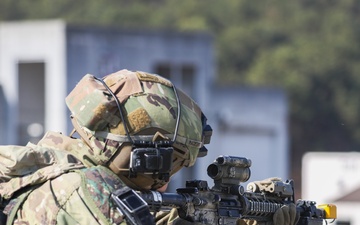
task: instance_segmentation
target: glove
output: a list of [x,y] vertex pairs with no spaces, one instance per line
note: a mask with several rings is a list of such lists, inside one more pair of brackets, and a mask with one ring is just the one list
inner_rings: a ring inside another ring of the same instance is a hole
[[296,207],[294,203],[290,203],[292,204],[285,205],[276,211],[273,217],[273,223],[277,225],[294,225],[298,222],[299,218],[299,214],[296,209]]
[[296,225],[299,219],[299,213],[297,213],[295,203],[290,203],[292,204],[285,205],[280,208],[274,213],[273,218],[273,222],[260,222],[253,220],[239,220],[236,225]]
[[[257,225],[261,223],[254,220],[243,220],[241,219],[237,221],[237,225]],[[260,224],[264,225],[267,224],[265,223],[267,222],[264,222]]]
[[182,219],[178,216],[178,213],[176,208],[174,208],[169,212],[160,212],[156,214],[156,225],[192,225],[193,223],[186,220]]
[[[290,203],[292,204],[285,205],[280,208],[274,213],[272,222],[258,222],[254,220],[241,220],[237,222],[237,225],[273,225],[271,224],[278,225],[296,225],[299,219],[299,214],[296,209],[296,207],[294,203]],[[273,178],[268,178],[261,181],[257,181],[249,183],[248,188],[248,190],[250,190],[254,192],[267,191],[272,191],[277,187],[275,186],[276,182],[281,182],[281,179],[276,177],[271,177]],[[289,192],[293,190],[287,190]]]

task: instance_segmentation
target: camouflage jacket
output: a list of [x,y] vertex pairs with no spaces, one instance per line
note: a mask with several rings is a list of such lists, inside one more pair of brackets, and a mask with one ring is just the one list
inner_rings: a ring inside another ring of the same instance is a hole
[[7,202],[4,212],[8,215],[7,224],[119,224],[124,223],[121,215],[117,210],[110,199],[111,192],[123,186],[123,182],[112,172],[107,168],[102,166],[84,167],[82,163],[70,154],[66,150],[73,148],[86,148],[79,139],[74,139],[55,133],[47,133],[44,139],[36,145],[30,143],[26,146],[0,146],[0,194],[3,200]]

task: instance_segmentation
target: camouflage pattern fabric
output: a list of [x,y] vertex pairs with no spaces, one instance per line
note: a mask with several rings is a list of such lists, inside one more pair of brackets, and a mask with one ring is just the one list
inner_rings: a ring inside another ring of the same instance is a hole
[[167,212],[161,212],[157,213],[156,218],[156,225],[189,225],[193,224],[193,223],[180,218],[178,215],[177,209],[173,208],[171,211]]
[[12,211],[11,204],[4,210],[9,214],[9,218],[14,218],[13,223],[8,221],[9,224],[59,224],[119,224],[123,221],[122,217],[117,210],[110,199],[110,193],[114,190],[121,187],[122,183],[113,173],[104,167],[100,167],[87,168],[63,174],[54,179],[49,180],[32,191],[27,197],[17,211]]
[[29,186],[33,186],[54,178],[68,171],[75,169],[84,168],[84,165],[72,155],[65,151],[59,151],[53,148],[47,148],[29,143],[25,146],[0,146],[0,194],[2,198],[9,199],[13,196],[15,192]]
[[4,211],[8,216],[8,220],[7,224],[117,224],[124,223],[123,219],[120,214],[110,200],[110,193],[116,189],[121,187],[125,184],[113,172],[106,168],[101,166],[86,168],[69,152],[76,151],[84,151],[87,147],[78,139],[73,139],[56,132],[48,132],[40,142],[36,145],[30,143],[26,146],[0,146],[0,156],[6,160],[0,161],[3,177],[5,182],[0,183],[0,194],[3,198],[12,199],[6,207]]
[[[137,133],[145,131],[149,129],[156,129],[171,138],[175,131],[175,126],[177,118],[177,111],[178,107],[172,83],[169,81],[159,76],[139,71],[133,72],[126,70],[122,70],[104,77],[105,82],[120,101],[123,106],[130,134],[134,135],[133,139],[137,140]],[[91,159],[88,163],[93,163],[97,165],[106,165],[119,147],[115,142],[129,142],[125,135],[124,126],[120,118],[116,103],[112,97],[105,89],[102,84],[96,81],[93,75],[88,74],[81,80],[70,94],[66,97],[66,102],[72,114],[87,136],[81,138],[89,140],[90,148],[87,157]],[[199,149],[202,145],[202,134],[201,111],[197,104],[183,92],[177,90],[181,104],[181,115],[178,134],[175,145],[177,152],[177,157],[182,157],[184,166],[192,166],[195,162]],[[151,141],[155,132],[150,135],[141,135],[141,140]]]
[[40,169],[57,164],[57,165],[68,164],[70,168],[77,167],[75,166],[82,163],[72,155],[64,151],[57,151],[50,148],[46,148],[32,144],[33,143],[28,143],[27,146],[0,146],[0,183],[6,182],[15,177],[22,177],[30,174]]

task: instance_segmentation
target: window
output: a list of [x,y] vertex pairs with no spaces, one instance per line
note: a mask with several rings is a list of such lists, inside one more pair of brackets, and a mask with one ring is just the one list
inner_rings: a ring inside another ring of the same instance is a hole
[[193,98],[196,98],[194,89],[195,87],[195,78],[196,74],[195,67],[193,64],[178,64],[164,63],[160,63],[156,65],[155,69],[155,73],[164,77],[171,80],[176,86],[182,90],[187,94]]
[[182,90],[190,96],[194,97],[194,89],[195,79],[194,81],[195,75],[195,69],[193,65],[183,65],[181,68],[182,79],[181,84],[182,82]]
[[171,68],[170,64],[160,64],[156,66],[155,73],[164,77],[168,79],[171,79]]
[[45,112],[45,63],[39,62],[41,63],[18,63],[18,95],[19,99],[18,106],[18,124],[17,128],[18,138],[18,144],[23,145],[30,141],[36,143],[41,139],[43,135]]

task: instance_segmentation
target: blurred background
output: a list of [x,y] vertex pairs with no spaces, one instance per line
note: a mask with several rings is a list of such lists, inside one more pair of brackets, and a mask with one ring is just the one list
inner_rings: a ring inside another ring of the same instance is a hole
[[49,129],[67,132],[71,129],[64,100],[67,94],[87,72],[100,77],[120,69],[141,70],[156,73],[172,79],[176,85],[193,97],[201,106],[214,130],[214,134],[207,157],[199,159],[196,167],[180,174],[175,186],[181,186],[184,179],[198,178],[208,179],[203,169],[220,154],[243,156],[253,159],[251,181],[273,176],[295,180],[296,198],[313,198],[309,200],[334,201],[339,205],[344,204],[337,225],[360,224],[360,218],[350,209],[360,209],[360,162],[358,154],[360,143],[360,117],[359,113],[360,79],[360,2],[353,0],[332,1],[326,0],[303,0],[299,1],[193,0],[139,0],[135,1],[121,0],[38,0],[26,1],[0,0],[0,144],[25,144],[29,140],[35,142]]

